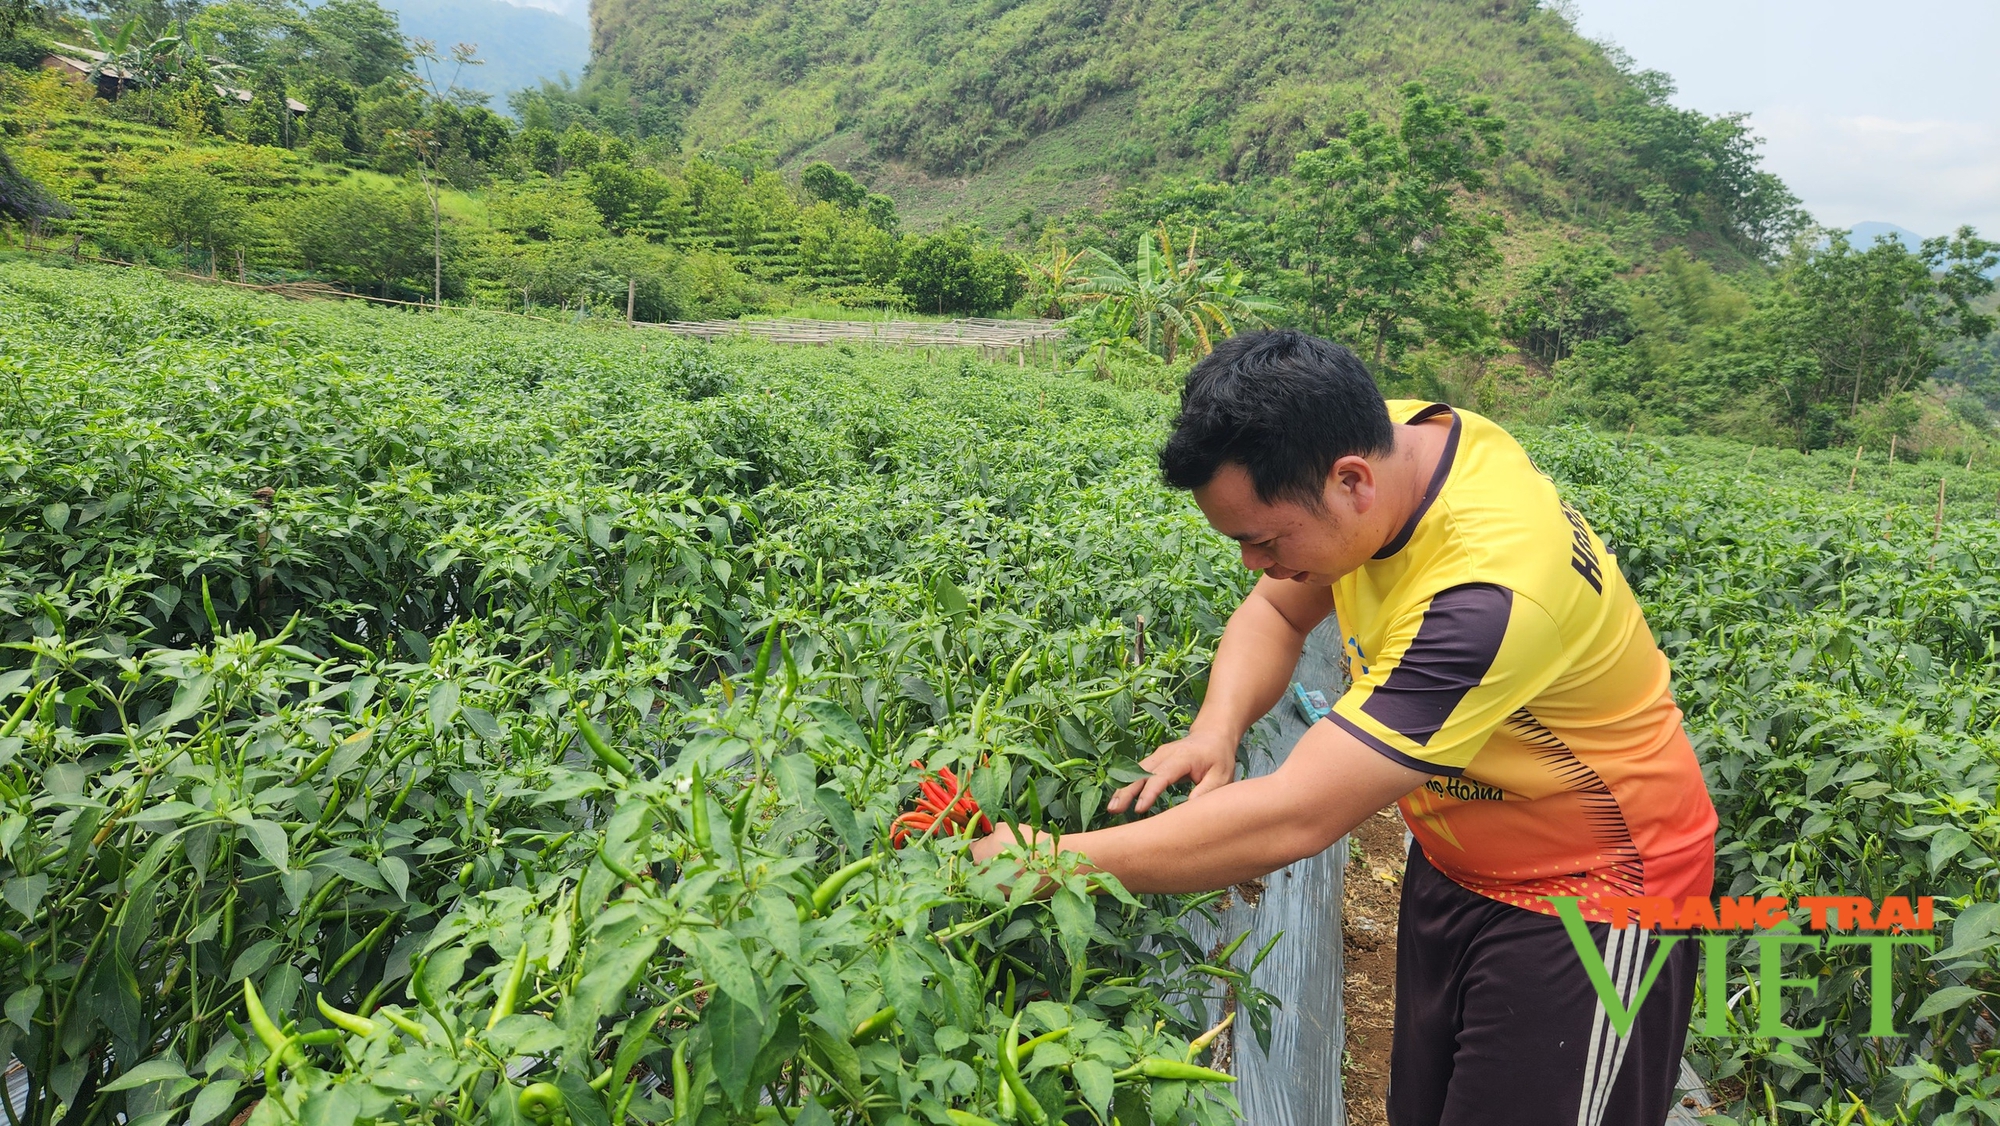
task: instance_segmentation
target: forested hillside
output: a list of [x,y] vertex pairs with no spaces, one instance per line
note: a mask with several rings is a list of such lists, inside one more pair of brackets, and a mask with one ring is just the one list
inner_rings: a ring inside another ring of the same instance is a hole
[[593,9],[597,83],[628,83],[631,97],[700,148],[750,140],[792,163],[823,156],[887,190],[913,215],[943,209],[1011,222],[1023,208],[1045,215],[1101,200],[1117,185],[1175,174],[1242,181],[1288,169],[1295,154],[1324,142],[1354,111],[1393,111],[1399,85],[1417,79],[1446,94],[1486,97],[1507,128],[1500,181],[1514,210],[1615,227],[1637,223],[1668,233],[1725,233],[1752,244],[1771,237],[1791,202],[1775,179],[1756,169],[1753,145],[1737,122],[1672,109],[1659,76],[1636,76],[1534,0],[1020,0],[900,0],[866,7],[836,0],[714,4],[698,0],[600,0]]

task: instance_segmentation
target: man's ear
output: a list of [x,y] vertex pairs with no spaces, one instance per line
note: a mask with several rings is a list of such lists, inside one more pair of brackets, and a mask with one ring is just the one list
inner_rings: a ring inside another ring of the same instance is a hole
[[1375,484],[1373,468],[1364,456],[1350,455],[1339,459],[1329,468],[1324,495],[1327,503],[1351,509],[1357,514],[1364,514],[1372,508],[1375,498]]

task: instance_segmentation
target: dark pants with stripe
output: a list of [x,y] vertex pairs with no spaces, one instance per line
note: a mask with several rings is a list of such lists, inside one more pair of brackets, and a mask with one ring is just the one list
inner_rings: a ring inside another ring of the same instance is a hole
[[[1396,1126],[1662,1126],[1675,1094],[1695,988],[1699,943],[1684,940],[1673,947],[1626,1036],[1617,1035],[1560,920],[1479,896],[1439,873],[1413,843],[1401,896],[1388,1120]],[[1657,934],[1593,922],[1588,927],[1627,1006],[1659,946]]]

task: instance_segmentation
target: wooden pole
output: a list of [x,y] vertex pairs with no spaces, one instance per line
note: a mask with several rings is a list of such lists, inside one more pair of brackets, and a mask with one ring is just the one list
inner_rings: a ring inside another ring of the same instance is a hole
[[1754,460],[1754,456],[1757,451],[1757,447],[1753,445],[1746,459],[1744,472],[1747,473],[1749,471]]
[[628,290],[625,317],[628,327],[633,326],[636,294],[636,278],[628,276]]
[[1938,492],[1938,497],[1934,520],[1933,543],[1937,543],[1941,534],[1941,528],[1944,512],[1946,493],[1946,479],[1941,476]]
[[1894,464],[1899,436],[1892,434],[1892,438],[1889,449],[1888,461],[1892,469]]
[[1850,472],[1850,479],[1848,485],[1848,491],[1852,492],[1855,486],[1858,472],[1858,468],[1861,461],[1863,450],[1863,445],[1857,444],[1856,454],[1853,465]]

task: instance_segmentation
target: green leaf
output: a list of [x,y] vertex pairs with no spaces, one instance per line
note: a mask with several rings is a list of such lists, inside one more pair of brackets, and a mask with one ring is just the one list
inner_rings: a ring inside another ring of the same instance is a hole
[[39,1008],[44,992],[42,986],[30,984],[10,995],[5,1006],[5,1018],[20,1028],[23,1033],[32,1033],[32,1019]]
[[159,1057],[141,1063],[100,1088],[104,1092],[122,1091],[158,1082],[188,1078],[185,1068],[178,1060],[166,1057]]
[[0,885],[0,898],[25,918],[33,920],[40,903],[45,896],[49,886],[49,877],[45,872],[29,876],[12,878]]
[[331,1086],[311,1091],[299,1111],[300,1126],[350,1126],[361,1119],[361,1101],[347,1084],[336,1084]]
[[1967,1006],[1982,995],[1982,991],[1968,986],[1951,986],[1936,991],[1929,996],[1912,1016],[1912,1020],[1922,1020],[1939,1014],[1953,1011]]
[[763,997],[755,976],[737,938],[729,932],[706,928],[682,928],[674,932],[674,942],[694,959],[698,977],[752,1009],[762,1009]]
[[401,900],[407,902],[410,877],[408,865],[403,859],[391,854],[384,854],[376,864],[382,878]]
[[939,607],[947,616],[958,618],[968,615],[971,608],[968,599],[959,587],[946,575],[938,574],[934,586],[934,591]]
[[185,1126],[204,1126],[224,1116],[233,1104],[240,1082],[236,1079],[213,1080],[203,1087],[194,1099]]
[[170,707],[142,728],[142,734],[172,729],[193,716],[205,705],[215,683],[213,675],[204,674],[179,683]]
[[1095,909],[1089,898],[1072,886],[1066,885],[1057,891],[1050,901],[1051,910],[1056,922],[1064,955],[1073,964],[1083,961],[1095,930]]
[[428,697],[428,718],[431,732],[435,733],[443,731],[459,710],[460,688],[456,682],[446,681],[435,685]]
[[1112,1067],[1102,1062],[1094,1059],[1082,1059],[1074,1062],[1071,1070],[1086,1104],[1101,1112],[1107,1109],[1113,1098],[1115,1086]]
[[826,732],[853,748],[866,749],[872,745],[863,728],[835,701],[825,698],[816,698],[805,704],[805,710],[821,723]]
[[1972,837],[1963,830],[1955,826],[1947,826],[1932,836],[1929,854],[1929,872],[1935,876],[1948,861],[1973,843]]
[[246,827],[252,842],[258,852],[268,863],[281,872],[289,871],[289,840],[282,826],[267,820],[253,819]]
[[713,1068],[725,1094],[733,1104],[742,1107],[750,1100],[757,1056],[769,1033],[756,1008],[738,1003],[733,997],[723,994],[717,996],[702,1012],[702,1025],[708,1032],[708,1040]]
[[503,732],[498,722],[492,713],[482,708],[468,706],[461,709],[461,716],[474,731],[483,738],[491,740],[503,739]]

